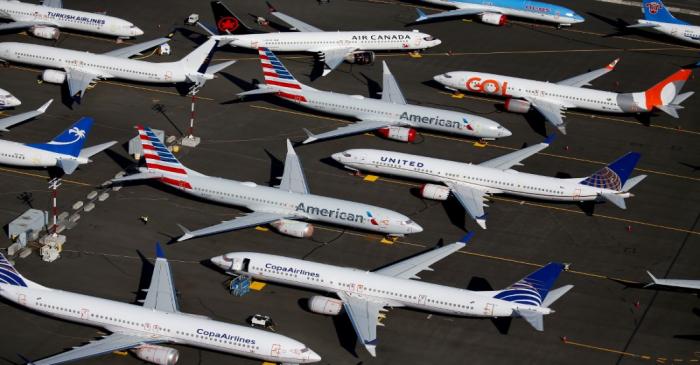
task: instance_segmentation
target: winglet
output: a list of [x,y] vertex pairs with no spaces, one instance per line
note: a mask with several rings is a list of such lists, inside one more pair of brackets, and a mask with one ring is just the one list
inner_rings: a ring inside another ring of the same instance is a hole
[[653,284],[656,284],[658,282],[656,277],[649,271],[646,271],[648,275],[649,275],[652,280]]
[[461,238],[458,242],[460,242],[466,244],[472,239],[475,233],[476,232],[470,231],[472,232],[469,232]]
[[606,70],[607,69],[611,71],[615,69],[616,65],[620,60],[620,58],[614,59],[611,63],[606,66]]
[[188,229],[182,225],[181,225],[177,223],[175,224],[182,230],[184,234],[179,238],[178,237],[177,242],[181,242],[189,239],[194,237],[194,236],[189,229]]
[[417,8],[416,7],[417,14],[418,12],[418,17],[415,21],[415,22],[419,22],[428,19],[428,17],[424,12]]
[[550,145],[555,139],[556,138],[556,134],[550,134],[542,143]]
[[303,131],[306,133],[307,137],[302,143],[303,144],[307,144],[313,142],[317,140],[317,137],[307,129],[303,127]]
[[371,341],[364,341],[364,345],[372,357],[376,357],[376,348],[378,341],[379,340],[375,339]]
[[162,248],[160,244],[160,242],[156,242],[156,256],[157,258],[161,258],[165,259],[166,258]]
[[387,61],[382,61],[383,67],[383,73],[386,74],[391,74],[390,68],[389,70],[387,63],[385,62]]
[[268,1],[266,1],[266,4],[268,8],[268,10],[270,13],[277,12],[276,8]]
[[44,104],[39,108],[38,107],[37,111],[42,113],[46,112],[46,111],[53,101],[53,99],[50,99],[49,101]]
[[290,155],[296,155],[296,153],[290,140],[288,139],[286,140],[287,150],[287,154]]

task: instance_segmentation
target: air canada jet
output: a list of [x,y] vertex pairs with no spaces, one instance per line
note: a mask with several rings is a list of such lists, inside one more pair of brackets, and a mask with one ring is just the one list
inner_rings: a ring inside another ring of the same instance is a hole
[[281,233],[298,238],[309,237],[313,234],[314,226],[304,221],[317,221],[395,236],[421,232],[422,228],[403,214],[371,205],[311,194],[302,170],[300,161],[288,139],[287,152],[284,169],[280,185],[276,187],[261,186],[251,182],[243,182],[216,177],[207,176],[190,169],[181,164],[148,127],[137,126],[143,149],[146,166],[140,173],[111,180],[115,182],[154,179],[188,194],[204,199],[230,205],[240,206],[250,209],[252,213],[208,227],[192,231],[180,226],[184,233],[177,241],[183,241],[191,238],[246,228],[260,225],[269,224]]
[[629,28],[643,28],[654,29],[659,32],[674,38],[682,40],[693,44],[700,45],[700,26],[690,24],[682,20],[675,18],[666,7],[661,0],[644,0],[642,3],[642,12],[645,19],[639,19],[637,24],[626,26]]
[[454,316],[464,316],[488,318],[520,317],[538,331],[543,331],[543,317],[555,312],[550,306],[569,291],[574,285],[566,285],[556,289],[551,289],[563,269],[563,265],[559,263],[550,263],[504,289],[493,291],[474,291],[418,281],[420,271],[433,271],[431,265],[464,247],[474,233],[470,233],[459,241],[421,254],[373,271],[330,265],[281,256],[250,252],[233,252],[212,258],[211,262],[227,272],[239,275],[249,275],[258,280],[274,282],[332,294],[336,297],[316,295],[309,299],[308,306],[311,312],[328,315],[338,315],[343,309],[347,314],[360,341],[372,356],[376,356],[377,338],[377,326],[385,326],[380,320],[390,308],[404,307]]

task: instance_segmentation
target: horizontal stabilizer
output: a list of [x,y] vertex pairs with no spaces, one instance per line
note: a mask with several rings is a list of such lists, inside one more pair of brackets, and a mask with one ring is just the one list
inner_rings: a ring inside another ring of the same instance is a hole
[[677,111],[678,109],[682,109],[682,107],[675,105],[658,105],[655,107],[667,114],[675,118],[679,118],[678,112]]
[[305,144],[313,142],[317,140],[317,137],[311,132],[308,129],[304,128],[303,129],[303,130],[307,136],[307,138],[301,143],[304,144]]
[[640,175],[634,177],[627,180],[622,188],[622,192],[627,192],[631,190],[635,186],[647,177],[647,175]]
[[255,95],[270,94],[275,93],[279,90],[276,90],[272,88],[265,87],[261,87],[261,88],[251,90],[243,92],[237,94],[238,97],[242,97],[246,96]]
[[550,306],[556,301],[569,291],[575,286],[571,285],[566,285],[559,288],[552,290],[550,290],[548,294],[542,303],[542,307],[546,307],[546,308]]
[[616,193],[604,193],[599,195],[601,195],[601,196],[621,209],[626,209],[626,205],[625,200],[621,196]]
[[88,159],[94,155],[107,149],[117,143],[117,141],[111,141],[109,142],[108,142],[93,146],[85,148],[83,148],[80,152],[79,157],[86,158]]
[[670,104],[675,105],[679,105],[688,98],[692,96],[696,92],[691,91],[689,92],[687,92],[677,95]]
[[61,168],[66,175],[69,175],[73,173],[77,168],[80,164],[77,160],[73,159],[58,159],[57,162],[57,166]]
[[[198,26],[203,29],[208,33],[213,36],[217,36],[218,34],[213,31],[212,30],[211,28],[199,21],[195,24]],[[219,38],[217,39],[221,39],[223,38]]]
[[516,309],[515,311],[518,315],[524,319],[534,328],[538,331],[543,331],[543,314],[541,313],[524,309]]
[[142,172],[134,174],[125,176],[119,178],[115,178],[110,180],[111,183],[116,183],[128,181],[134,181],[141,180],[154,179],[163,177],[163,173],[145,172]]
[[237,62],[234,59],[233,61],[229,61],[221,63],[214,65],[210,65],[206,70],[206,74],[210,74],[212,75],[217,73]]

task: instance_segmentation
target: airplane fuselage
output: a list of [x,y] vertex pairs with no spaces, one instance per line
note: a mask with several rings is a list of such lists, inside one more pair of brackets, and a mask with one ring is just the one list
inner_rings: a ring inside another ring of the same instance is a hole
[[651,24],[655,25],[654,29],[661,33],[668,35],[674,38],[698,45],[700,42],[700,26],[662,22],[647,20],[643,19],[639,19],[638,24]]
[[81,164],[85,164],[89,162],[88,158],[80,157],[74,157],[69,155],[57,153],[27,146],[27,145],[11,141],[4,140],[0,140],[0,164],[27,167],[48,167],[57,166],[58,159],[69,160],[74,160]]
[[476,9],[481,10],[486,13],[490,12],[497,14],[545,22],[555,23],[560,25],[569,26],[576,23],[580,23],[585,20],[576,14],[573,10],[560,6],[542,2],[525,0],[422,0],[426,2],[461,9]]

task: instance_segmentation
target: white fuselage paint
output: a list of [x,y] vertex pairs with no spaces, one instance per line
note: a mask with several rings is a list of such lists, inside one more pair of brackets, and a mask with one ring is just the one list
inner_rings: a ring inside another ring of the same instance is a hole
[[700,26],[682,24],[678,24],[639,19],[638,24],[651,24],[656,25],[653,29],[659,32],[680,40],[694,44],[700,45]]
[[76,157],[69,155],[57,153],[36,148],[12,141],[0,140],[0,164],[27,167],[39,167],[43,168],[57,166],[58,160],[72,160],[76,161],[80,164],[85,164],[89,162],[89,159],[82,157]]

